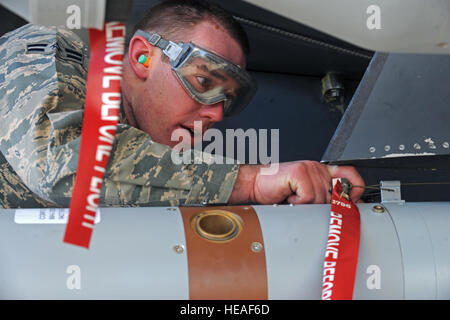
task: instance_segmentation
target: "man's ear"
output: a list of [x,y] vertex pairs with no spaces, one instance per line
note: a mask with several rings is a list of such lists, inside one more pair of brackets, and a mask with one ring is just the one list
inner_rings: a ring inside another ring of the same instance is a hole
[[[152,59],[155,51],[153,46],[149,44],[147,40],[141,36],[134,36],[130,41],[128,52],[128,59],[132,69],[137,77],[143,79],[147,79],[152,63]],[[139,58],[143,55],[149,59],[150,59],[148,68],[143,64],[139,62]]]

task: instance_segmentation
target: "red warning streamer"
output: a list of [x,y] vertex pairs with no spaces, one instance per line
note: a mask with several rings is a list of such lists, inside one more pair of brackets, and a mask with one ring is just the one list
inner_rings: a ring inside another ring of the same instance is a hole
[[122,78],[123,58],[125,38],[125,23],[109,22],[104,25],[103,30],[90,29],[90,59],[88,73],[86,99],[85,105],[78,165],[75,183],[73,191],[68,222],[64,238],[64,242],[88,248],[92,233],[105,169],[111,152],[119,116],[120,102],[121,97],[120,82]]
[[340,181],[337,181],[334,187],[332,195],[329,232],[324,262],[322,296],[322,300],[352,300],[358,259],[360,236],[360,215],[358,209],[350,200],[345,197]]

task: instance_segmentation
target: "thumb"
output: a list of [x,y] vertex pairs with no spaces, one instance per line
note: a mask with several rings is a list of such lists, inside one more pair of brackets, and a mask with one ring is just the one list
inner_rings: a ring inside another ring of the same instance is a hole
[[338,172],[339,166],[335,165],[326,165],[327,168],[330,176],[332,178],[336,178],[336,173]]
[[329,173],[332,178],[346,178],[354,188],[351,189],[350,196],[354,202],[358,201],[362,195],[364,191],[364,187],[365,185],[364,181],[360,175],[354,167],[350,166],[338,166],[334,165],[332,166],[327,166]]

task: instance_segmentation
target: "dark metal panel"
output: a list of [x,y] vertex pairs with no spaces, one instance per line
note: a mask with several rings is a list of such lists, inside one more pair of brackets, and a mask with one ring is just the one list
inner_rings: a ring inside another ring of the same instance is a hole
[[1,36],[6,33],[14,30],[28,23],[28,22],[19,16],[7,9],[3,6],[0,3],[0,36]]
[[[324,161],[355,163],[359,160],[382,159],[384,161],[372,161],[381,163],[390,158],[396,158],[394,166],[411,166],[411,162],[416,166],[435,166],[446,163],[445,159],[431,159],[429,155],[450,155],[450,128],[449,124],[450,116],[450,55],[382,54],[377,53],[368,69],[329,146],[323,157]],[[421,156],[413,160],[410,156]]]
[[[255,97],[246,109],[235,117],[218,123],[215,127],[221,130],[241,128],[245,131],[250,128],[259,129],[279,129],[279,143],[280,161],[307,160],[320,160],[322,155],[342,116],[341,112],[321,102],[321,78],[261,72],[250,72],[258,84],[258,90]],[[345,81],[346,97],[344,102],[346,106],[358,85],[358,81]]]
[[133,0],[129,0],[125,1],[121,0],[107,0],[106,4],[105,13],[105,21],[119,21],[123,22],[128,21],[129,18],[131,13],[133,2]]

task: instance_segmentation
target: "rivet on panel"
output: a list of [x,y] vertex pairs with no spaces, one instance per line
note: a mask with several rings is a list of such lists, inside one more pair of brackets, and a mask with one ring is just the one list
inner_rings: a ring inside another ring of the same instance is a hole
[[173,246],[173,249],[176,253],[181,254],[184,252],[184,246],[180,244],[177,244]]
[[383,213],[385,210],[383,206],[381,205],[374,205],[372,209],[373,212],[378,213]]
[[262,249],[262,244],[258,242],[253,242],[251,245],[251,249],[252,251],[257,253],[261,251]]

